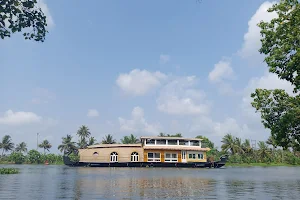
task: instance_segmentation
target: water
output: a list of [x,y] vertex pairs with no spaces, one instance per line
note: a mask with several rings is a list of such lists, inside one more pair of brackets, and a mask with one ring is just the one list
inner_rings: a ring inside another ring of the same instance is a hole
[[14,199],[29,200],[42,199],[44,200],[51,199],[157,199],[260,199],[264,200],[271,199],[300,199],[300,167],[271,167],[267,168],[259,167],[240,168],[236,167],[228,167],[224,169],[173,169],[165,168],[161,169],[155,168],[75,168],[64,166],[20,165],[0,165],[0,167],[15,167],[20,168],[21,173],[16,175],[0,175],[0,199]]

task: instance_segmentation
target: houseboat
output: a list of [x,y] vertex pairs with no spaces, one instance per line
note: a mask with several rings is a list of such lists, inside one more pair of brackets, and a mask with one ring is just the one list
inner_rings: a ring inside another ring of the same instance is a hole
[[171,137],[140,137],[140,144],[100,144],[89,146],[85,149],[79,149],[79,154],[80,158],[79,162],[71,162],[68,156],[64,156],[64,164],[71,166],[107,167],[167,167],[190,168],[202,168],[200,167],[219,168],[224,166],[227,160],[227,156],[223,156],[217,161],[209,161],[206,154],[210,149],[206,147],[201,143],[202,139],[193,138]]

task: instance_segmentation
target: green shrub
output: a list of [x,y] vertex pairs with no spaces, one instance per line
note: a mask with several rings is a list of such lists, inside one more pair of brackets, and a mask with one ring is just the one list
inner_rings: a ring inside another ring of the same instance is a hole
[[0,168],[0,174],[18,174],[19,172],[19,170],[15,168]]
[[39,164],[43,162],[42,154],[41,154],[36,150],[30,150],[28,153],[27,158],[29,162],[29,163],[34,164]]
[[80,156],[78,154],[72,153],[69,155],[70,160],[73,162],[79,162],[80,158]]
[[21,164],[25,162],[26,158],[21,152],[13,152],[13,154],[12,152],[8,158],[8,160],[15,163],[16,164]]

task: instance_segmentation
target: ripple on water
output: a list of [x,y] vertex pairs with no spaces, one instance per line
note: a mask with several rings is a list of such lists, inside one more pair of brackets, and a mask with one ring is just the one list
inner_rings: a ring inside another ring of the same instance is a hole
[[239,168],[213,169],[181,169],[131,168],[73,168],[64,166],[20,165],[21,173],[16,175],[6,175],[0,176],[0,199],[44,199],[139,199],[245,199],[297,199],[300,195],[300,168],[288,168],[284,167],[274,168]]

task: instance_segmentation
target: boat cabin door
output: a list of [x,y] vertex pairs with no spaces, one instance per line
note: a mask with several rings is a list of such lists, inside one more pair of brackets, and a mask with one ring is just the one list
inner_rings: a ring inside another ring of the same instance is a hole
[[187,162],[187,152],[186,151],[182,151],[181,154],[182,162],[185,163]]

